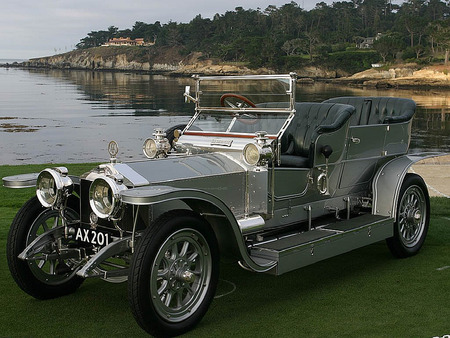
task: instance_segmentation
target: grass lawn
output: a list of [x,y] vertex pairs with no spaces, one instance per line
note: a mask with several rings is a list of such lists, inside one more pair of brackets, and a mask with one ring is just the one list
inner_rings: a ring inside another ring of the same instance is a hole
[[[329,336],[350,337],[432,337],[450,335],[450,199],[432,198],[431,204],[432,210],[430,230],[424,246],[419,254],[407,259],[396,259],[391,256],[384,241],[277,277],[264,274],[253,273],[240,269],[235,262],[222,262],[221,267],[221,278],[216,298],[201,323],[186,337],[227,337],[231,336],[260,337],[325,337]],[[26,200],[34,194],[34,189],[8,189],[0,186],[0,244],[3,253],[0,259],[0,337],[137,337],[146,335],[135,322],[128,305],[126,283],[111,284],[95,279],[86,280],[76,293],[55,300],[38,301],[21,291],[10,276],[6,261],[6,238],[10,224],[16,212]],[[0,177],[22,173],[38,171],[46,166],[0,166]],[[70,173],[79,174],[91,168],[92,164],[68,165]]]

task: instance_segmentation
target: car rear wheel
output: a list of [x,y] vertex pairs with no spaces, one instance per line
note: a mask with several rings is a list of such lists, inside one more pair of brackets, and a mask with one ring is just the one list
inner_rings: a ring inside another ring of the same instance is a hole
[[[38,257],[33,257],[34,259],[25,261],[18,258],[18,256],[31,242],[46,231],[62,226],[62,222],[58,211],[43,207],[37,197],[33,197],[18,211],[11,225],[8,236],[7,245],[7,259],[9,268],[13,278],[21,289],[32,296],[38,299],[47,299],[59,297],[74,292],[81,284],[84,280],[75,274],[78,262],[73,259],[47,259],[49,255],[54,255],[59,251],[58,242],[64,239],[59,238],[55,238],[53,242],[45,246],[42,250],[42,254]],[[78,214],[76,211],[78,199],[74,198],[69,199],[69,205],[73,206],[66,209],[66,216],[69,221],[79,219]],[[62,242],[62,247],[66,244]]]
[[219,269],[219,255],[217,241],[214,233],[207,222],[194,212],[183,210],[174,210],[163,215],[159,218],[146,230],[137,247],[130,270],[129,285],[129,299],[132,312],[139,325],[150,334],[157,336],[171,336],[181,334],[193,328],[203,317],[213,299],[217,285]]
[[426,185],[422,178],[418,175],[414,174],[407,174],[402,184],[397,205],[397,210],[396,221],[394,227],[394,237],[387,239],[388,246],[394,256],[402,258],[414,255],[420,250],[425,240],[429,226],[430,214],[430,204],[428,192]]

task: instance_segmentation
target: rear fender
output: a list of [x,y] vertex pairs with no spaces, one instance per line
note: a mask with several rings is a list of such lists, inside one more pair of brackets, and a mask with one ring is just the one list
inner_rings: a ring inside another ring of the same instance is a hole
[[398,157],[388,162],[381,167],[376,174],[372,184],[373,192],[373,204],[372,213],[376,215],[386,216],[396,218],[397,202],[402,183],[408,170],[414,163],[427,158],[448,155],[444,153],[429,153],[422,153],[406,155]]

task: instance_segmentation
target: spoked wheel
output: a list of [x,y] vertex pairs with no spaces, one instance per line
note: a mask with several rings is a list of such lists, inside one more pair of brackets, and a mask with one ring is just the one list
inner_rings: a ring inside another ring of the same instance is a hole
[[413,174],[408,174],[405,178],[400,191],[397,207],[397,215],[394,230],[394,237],[387,239],[387,243],[389,248],[394,255],[401,258],[411,256],[417,253],[422,246],[425,240],[429,225],[430,213],[430,206],[429,197],[426,185],[420,176]]
[[135,253],[131,268],[129,280],[129,298],[132,311],[139,325],[149,333],[158,336],[170,336],[182,334],[195,326],[205,314],[214,296],[217,285],[219,268],[218,264],[219,256],[216,239],[214,233],[206,221],[196,214],[185,210],[175,210],[162,215],[145,233],[141,239]]
[[[76,268],[79,262],[73,259],[66,259],[56,258],[57,253],[68,244],[61,238],[55,238],[53,242],[46,245],[38,256],[26,261],[19,259],[18,256],[32,241],[42,234],[52,229],[63,226],[58,210],[47,209],[43,207],[36,197],[33,197],[19,210],[10,228],[7,245],[7,257],[9,268],[14,279],[20,288],[32,296],[38,299],[45,299],[54,298],[74,292],[84,280],[76,275]],[[75,204],[77,200],[69,200],[74,208],[66,208],[66,218],[71,221],[79,219]],[[58,241],[62,242],[58,247]]]

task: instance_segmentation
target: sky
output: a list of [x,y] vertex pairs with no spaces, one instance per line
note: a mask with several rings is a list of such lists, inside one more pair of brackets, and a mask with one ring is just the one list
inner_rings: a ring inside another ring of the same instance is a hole
[[[212,18],[216,13],[223,14],[240,6],[246,9],[264,9],[271,5],[280,7],[291,0],[168,0],[107,0],[16,0],[2,2],[0,16],[0,59],[26,59],[52,55],[62,53],[74,49],[76,44],[91,31],[105,30],[110,26],[114,26],[120,29],[132,28],[136,21],[151,23],[159,21],[163,24],[170,21],[187,23],[198,14],[205,18]],[[320,0],[298,0],[298,5],[306,10],[312,9]],[[324,0],[331,5],[333,0]]]

